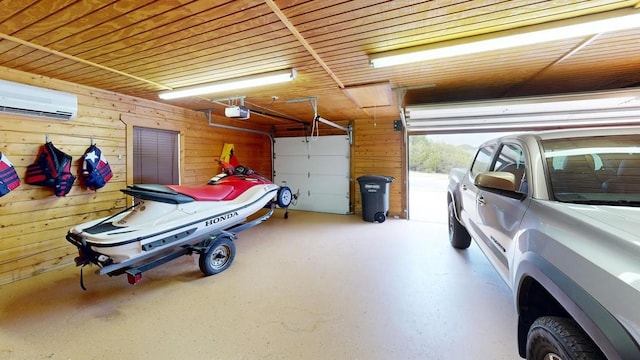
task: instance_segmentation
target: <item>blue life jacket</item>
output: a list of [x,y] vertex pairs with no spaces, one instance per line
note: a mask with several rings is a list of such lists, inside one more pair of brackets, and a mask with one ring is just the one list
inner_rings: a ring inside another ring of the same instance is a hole
[[0,152],[0,197],[5,195],[20,185],[20,180],[16,171],[13,165],[5,155]]
[[99,148],[95,145],[91,145],[85,152],[83,156],[82,180],[85,187],[94,190],[96,190],[104,186],[113,176],[110,166]]

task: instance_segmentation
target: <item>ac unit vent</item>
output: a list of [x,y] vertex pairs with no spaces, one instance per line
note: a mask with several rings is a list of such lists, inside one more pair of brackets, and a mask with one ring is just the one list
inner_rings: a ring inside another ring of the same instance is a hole
[[8,81],[0,80],[0,112],[47,118],[61,120],[71,120],[75,118],[77,114],[77,96],[73,94]]
[[24,109],[8,107],[0,105],[0,111],[2,112],[18,114],[22,115],[42,117],[58,119],[63,120],[69,120],[72,118],[73,114],[69,112],[56,112],[56,113],[34,110]]

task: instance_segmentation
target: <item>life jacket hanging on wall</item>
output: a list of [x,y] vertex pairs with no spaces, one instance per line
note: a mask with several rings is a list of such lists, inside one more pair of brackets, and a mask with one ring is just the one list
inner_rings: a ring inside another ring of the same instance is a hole
[[5,155],[0,152],[0,197],[5,195],[20,185],[20,180],[16,171],[13,165]]
[[65,195],[71,190],[75,177],[70,173],[72,157],[56,148],[51,142],[48,142],[41,146],[38,157],[35,163],[28,166],[25,181],[28,184],[44,186],[54,189],[55,195],[59,197]]
[[92,144],[85,152],[83,156],[82,175],[82,181],[85,187],[94,190],[96,190],[104,186],[112,177],[112,171],[106,159],[99,148],[96,145]]

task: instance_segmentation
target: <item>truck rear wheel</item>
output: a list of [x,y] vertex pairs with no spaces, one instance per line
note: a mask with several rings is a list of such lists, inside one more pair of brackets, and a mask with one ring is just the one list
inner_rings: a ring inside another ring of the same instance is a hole
[[606,359],[601,352],[576,323],[572,319],[559,317],[547,316],[536,319],[530,328],[528,334],[526,347],[528,360],[570,360],[574,359],[587,360],[595,360]]
[[454,248],[461,249],[467,249],[470,245],[471,241],[471,237],[467,231],[457,219],[455,215],[454,205],[451,200],[448,205],[448,216],[449,238],[451,244]]

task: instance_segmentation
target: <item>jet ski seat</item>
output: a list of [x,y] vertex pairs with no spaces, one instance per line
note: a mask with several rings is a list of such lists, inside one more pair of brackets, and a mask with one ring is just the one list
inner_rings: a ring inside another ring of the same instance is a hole
[[235,187],[232,185],[225,184],[196,186],[174,185],[146,184],[141,184],[137,185],[129,185],[127,189],[120,190],[129,195],[142,199],[167,203],[178,204],[196,201],[220,201],[225,199],[228,195],[232,193]]
[[178,185],[166,185],[166,187],[176,192],[190,197],[198,201],[223,201],[234,189],[233,185],[219,184],[217,185],[190,186]]
[[253,174],[251,175],[240,175],[226,176],[204,185],[197,186],[177,185],[143,184],[138,184],[130,185],[125,189],[121,189],[122,192],[139,199],[175,204],[189,203],[195,201],[229,201],[235,199],[250,188],[258,185],[265,184],[267,180],[258,175]]

